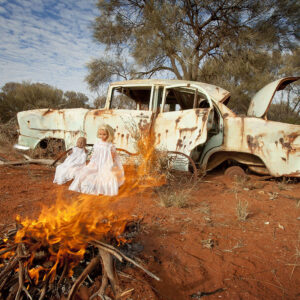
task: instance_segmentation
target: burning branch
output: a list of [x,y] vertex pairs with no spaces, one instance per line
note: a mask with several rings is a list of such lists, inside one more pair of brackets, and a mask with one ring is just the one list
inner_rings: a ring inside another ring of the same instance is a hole
[[[160,281],[159,278],[132,259],[127,256],[118,249],[111,245],[98,240],[92,239],[85,250],[90,253],[94,253],[94,256],[72,285],[70,275],[72,272],[71,265],[76,268],[74,261],[70,260],[71,256],[64,256],[60,263],[53,264],[48,262],[54,261],[51,255],[52,250],[44,244],[36,245],[36,241],[31,234],[27,233],[23,238],[23,242],[17,243],[12,241],[13,235],[5,244],[5,248],[1,250],[2,260],[4,266],[0,274],[0,297],[12,297],[17,300],[21,299],[23,293],[29,299],[37,299],[42,300],[46,297],[54,294],[62,287],[65,280],[69,286],[68,300],[73,300],[79,288],[90,274],[96,270],[101,268],[102,278],[100,289],[89,298],[92,299],[98,296],[102,299],[105,299],[105,291],[110,283],[115,299],[119,299],[134,290],[121,291],[114,261],[114,257],[120,261],[127,261],[136,266],[153,278]],[[10,259],[4,258],[10,254]],[[46,268],[47,262],[49,266]]]
[[81,274],[75,282],[71,289],[71,290],[67,299],[70,300],[72,300],[76,293],[79,287],[86,278],[90,272],[94,270],[94,268],[98,265],[100,261],[100,257],[98,256],[92,259],[92,260]]

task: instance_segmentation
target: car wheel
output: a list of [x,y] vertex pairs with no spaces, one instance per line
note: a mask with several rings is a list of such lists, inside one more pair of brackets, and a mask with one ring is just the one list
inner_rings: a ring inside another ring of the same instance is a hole
[[246,175],[244,171],[241,167],[237,166],[232,166],[230,167],[229,167],[225,170],[224,175],[231,178],[234,178],[235,176],[240,177],[245,177]]

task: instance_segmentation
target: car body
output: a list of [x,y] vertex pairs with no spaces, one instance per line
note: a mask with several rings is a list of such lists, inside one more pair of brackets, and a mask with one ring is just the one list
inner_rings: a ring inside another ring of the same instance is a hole
[[267,120],[266,116],[268,109],[276,91],[283,89],[286,85],[299,79],[299,77],[286,77],[273,82],[261,89],[253,98],[250,104],[247,116],[239,116],[227,107],[230,96],[229,92],[217,86],[205,83],[180,80],[161,80],[157,79],[124,81],[110,84],[105,105],[103,109],[41,109],[19,112],[17,116],[19,125],[19,144],[33,148],[50,139],[64,140],[66,148],[72,147],[79,136],[86,136],[88,144],[95,144],[97,128],[100,124],[105,123],[113,127],[115,132],[115,138],[114,142],[117,147],[132,153],[136,152],[136,133],[142,132],[146,134],[154,133],[155,139],[155,146],[158,150],[178,152],[186,155],[175,160],[174,167],[188,171],[189,163],[188,155],[202,170],[211,170],[225,161],[230,160],[246,166],[254,172],[262,174],[269,174],[276,177],[283,176],[300,177],[300,126]]

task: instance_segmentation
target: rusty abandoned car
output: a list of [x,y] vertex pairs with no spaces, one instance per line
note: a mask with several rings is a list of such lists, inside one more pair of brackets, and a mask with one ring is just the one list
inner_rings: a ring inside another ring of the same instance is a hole
[[41,109],[18,112],[19,134],[18,144],[32,149],[38,146],[47,146],[47,142],[52,139],[63,141],[67,149],[73,146],[79,136],[86,136],[88,144],[94,144],[96,137],[97,126],[102,123],[107,123],[115,129],[115,146],[131,153],[136,152],[132,126],[148,134],[153,133],[155,137],[155,147],[160,150],[175,154],[174,166],[187,171],[192,161],[203,170],[211,170],[226,161],[233,161],[245,166],[258,174],[267,174],[277,177],[281,176],[300,177],[300,126],[267,120],[267,112],[276,91],[283,89],[289,84],[299,79],[299,77],[290,77],[280,79],[269,84],[263,88],[253,97],[248,110],[247,116],[238,116],[226,106],[231,96],[229,92],[219,87],[206,83],[176,80],[132,80],[110,84],[108,91],[105,107],[101,109]]

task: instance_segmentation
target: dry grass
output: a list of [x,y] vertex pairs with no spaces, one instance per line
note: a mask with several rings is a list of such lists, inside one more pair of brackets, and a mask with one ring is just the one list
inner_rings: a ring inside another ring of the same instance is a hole
[[269,192],[268,195],[269,195],[269,199],[272,200],[276,200],[278,198],[279,194],[276,192]]
[[298,233],[298,238],[296,248],[295,254],[293,255],[295,259],[295,262],[291,264],[286,264],[292,266],[293,266],[290,277],[290,279],[292,278],[294,271],[296,267],[300,267],[300,263],[299,265],[298,260],[300,257],[300,251],[299,247],[300,241],[300,230]]
[[248,208],[248,203],[247,201],[243,201],[239,199],[237,203],[236,210],[236,214],[239,221],[246,221],[249,215]]
[[210,207],[208,203],[204,202],[202,202],[199,207],[195,208],[194,211],[197,212],[203,213],[205,215],[209,216],[211,213]]
[[202,247],[205,248],[212,249],[214,247],[214,243],[215,244],[213,239],[208,239],[206,240],[201,240]]
[[291,189],[287,184],[282,182],[278,182],[277,186],[279,190],[283,191],[286,190],[290,190]]
[[267,183],[260,181],[254,181],[248,176],[239,176],[241,177],[235,176],[234,178],[234,182],[235,190],[248,190],[263,189],[264,187]]
[[165,188],[157,189],[156,191],[158,195],[158,201],[157,201],[161,206],[166,207],[173,207],[184,208],[188,207],[188,201],[191,195],[192,190],[188,189],[174,190],[174,187],[168,186]]

